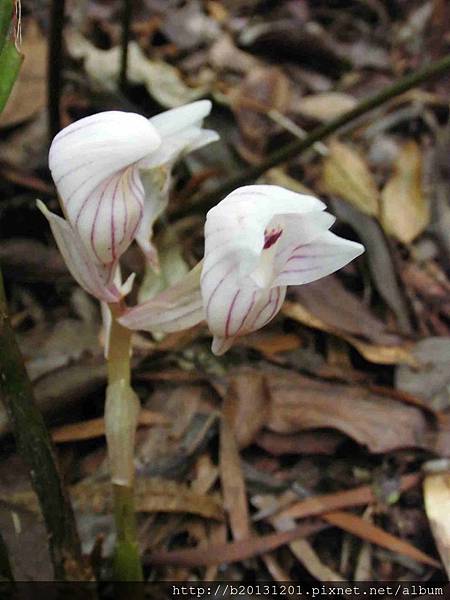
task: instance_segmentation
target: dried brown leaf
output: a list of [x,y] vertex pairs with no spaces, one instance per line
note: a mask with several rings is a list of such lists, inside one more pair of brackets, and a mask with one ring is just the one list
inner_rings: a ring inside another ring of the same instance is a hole
[[285,315],[307,326],[336,335],[345,340],[358,350],[363,357],[370,362],[378,364],[404,364],[414,367],[418,366],[418,362],[412,353],[412,344],[408,342],[404,342],[400,345],[373,344],[357,338],[353,335],[349,335],[343,332],[334,325],[325,323],[309,311],[299,303],[286,301],[283,306],[282,311]]
[[[105,429],[103,417],[63,426],[52,430],[52,438],[55,443],[60,443],[84,440],[104,436]],[[161,425],[168,424],[168,420],[164,415],[145,409],[141,409],[138,422],[139,426],[149,426],[157,424]]]
[[271,110],[275,110],[282,114],[286,112],[290,99],[290,81],[279,67],[264,67],[251,70],[234,93],[231,102],[231,107],[236,117],[241,135],[242,141],[239,146],[239,150],[245,159],[253,163],[258,162],[265,152],[270,136],[277,128],[267,114]]
[[266,375],[271,396],[270,413],[266,425],[270,430],[280,433],[293,433],[307,429],[326,428],[336,429],[349,436],[359,443],[367,446],[371,452],[378,453],[406,447],[428,447],[428,425],[423,413],[417,408],[396,401],[374,393],[361,386],[329,383],[310,379],[291,372],[273,369]]
[[423,190],[422,181],[422,156],[421,151],[417,143],[409,140],[402,148],[394,165],[394,173],[382,190],[381,199],[381,222],[385,231],[404,243],[409,244],[429,226],[430,212],[428,202]]
[[205,566],[242,561],[271,551],[298,538],[306,537],[323,529],[323,525],[315,523],[298,525],[293,531],[280,532],[259,536],[253,536],[238,541],[201,548],[196,548],[169,552],[165,551],[155,552],[150,555],[151,564],[193,566]]
[[328,193],[335,195],[349,202],[365,214],[373,216],[379,214],[379,193],[376,183],[364,158],[353,148],[334,139],[329,145],[329,155],[324,158],[323,166],[322,181],[323,186]]
[[[277,518],[303,518],[320,515],[326,512],[347,508],[370,504],[378,501],[371,486],[365,485],[353,489],[311,497],[297,502],[282,510],[277,516]],[[406,491],[416,486],[422,477],[417,473],[404,476],[400,479],[399,491]]]
[[357,233],[366,250],[367,259],[372,279],[380,295],[394,313],[398,323],[399,329],[403,334],[412,334],[412,329],[408,314],[409,310],[403,286],[400,286],[392,253],[382,229],[377,221],[367,215],[363,214],[348,203],[337,199],[332,199],[331,204],[332,210],[341,222],[349,224]]
[[356,100],[352,95],[336,92],[325,92],[317,94],[302,97],[300,100],[296,101],[294,106],[291,105],[291,109],[303,116],[324,122],[335,118],[352,109],[356,106]]
[[335,453],[337,448],[345,438],[337,432],[332,431],[306,432],[294,434],[279,434],[265,430],[260,433],[254,442],[267,452],[276,456],[287,454],[309,454],[332,455]]
[[250,537],[250,525],[245,482],[241,466],[240,457],[236,440],[231,426],[225,417],[221,420],[220,437],[220,473],[225,510],[228,516],[231,531],[235,540],[242,540]]
[[323,519],[329,523],[338,527],[356,536],[387,549],[393,552],[407,556],[417,561],[440,569],[440,563],[411,544],[385,531],[379,527],[354,514],[339,511],[324,514]]
[[361,337],[376,344],[384,345],[401,345],[401,338],[386,331],[386,323],[375,317],[365,302],[347,290],[337,276],[332,275],[304,286],[296,286],[292,288],[293,295],[309,312],[317,317],[335,331],[340,331],[346,334]]
[[395,388],[422,398],[432,408],[439,410],[445,410],[449,405],[448,387],[450,383],[450,372],[448,367],[450,360],[450,337],[433,337],[420,340],[415,346],[412,351],[418,363],[415,368],[404,365],[398,367],[395,376]]
[[[137,477],[135,484],[135,504],[137,512],[150,513],[156,512],[171,513],[188,513],[221,521],[224,516],[220,497],[216,494],[201,494],[194,491],[187,485],[166,479]],[[86,480],[71,488],[71,496],[77,508],[82,512],[108,512],[112,511],[111,487],[109,482],[94,482],[90,480]]]
[[231,37],[228,33],[224,33],[219,38],[211,47],[209,51],[209,60],[212,66],[219,70],[231,70],[237,72],[248,73],[262,64],[251,54],[238,49]]
[[242,369],[230,377],[226,400],[223,409],[224,416],[232,428],[238,447],[243,448],[251,444],[263,427],[266,420],[270,402],[266,383],[263,374],[253,369]]

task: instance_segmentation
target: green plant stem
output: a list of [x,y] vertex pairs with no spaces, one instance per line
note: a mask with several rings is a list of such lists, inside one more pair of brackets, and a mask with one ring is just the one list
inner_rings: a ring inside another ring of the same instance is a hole
[[[116,581],[143,581],[143,575],[139,552],[136,519],[134,504],[134,485],[113,485],[114,511],[117,539],[114,558],[114,577]],[[120,383],[130,385],[130,380],[131,331],[121,326],[116,319],[120,314],[120,307],[116,305],[110,305],[112,319],[108,358],[108,386]]]
[[91,579],[88,570],[82,567],[80,546],[73,511],[61,480],[49,435],[40,412],[35,405],[32,387],[24,366],[23,360],[9,319],[2,277],[0,272],[0,398],[8,413],[16,441],[19,454],[28,466],[33,487],[38,497],[43,516],[47,527],[50,551],[56,579]]
[[125,92],[127,87],[128,49],[130,38],[130,32],[132,12],[132,0],[123,0],[122,25],[121,50],[121,60],[119,80],[119,85],[122,91]]
[[385,87],[379,92],[363,100],[353,109],[324,124],[319,126],[303,139],[297,139],[274,152],[261,163],[236,174],[217,187],[204,195],[196,202],[188,206],[183,206],[172,213],[172,218],[180,218],[194,212],[205,212],[237,187],[247,184],[256,180],[268,170],[299,155],[309,149],[317,142],[327,137],[359,117],[380,106],[389,100],[409,90],[434,77],[441,75],[450,69],[450,54],[442,59],[434,62],[416,71],[405,76],[393,84]]
[[48,63],[48,93],[48,100],[49,134],[50,140],[58,133],[61,128],[60,105],[60,101],[62,82],[63,48],[63,32],[65,9],[65,0],[51,0],[50,9],[50,27],[49,40]]

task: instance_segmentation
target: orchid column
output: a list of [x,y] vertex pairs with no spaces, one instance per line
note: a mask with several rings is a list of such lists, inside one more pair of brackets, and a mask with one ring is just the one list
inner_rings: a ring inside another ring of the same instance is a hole
[[108,380],[105,409],[105,427],[114,497],[117,538],[115,557],[115,579],[127,581],[142,580],[133,499],[135,433],[139,410],[139,401],[130,384],[131,331],[117,321],[126,310],[124,298],[132,289],[134,274],[122,283],[119,260],[134,239],[138,243],[152,266],[158,268],[158,254],[151,242],[153,224],[167,206],[171,169],[175,161],[184,154],[217,139],[216,132],[201,129],[202,119],[211,111],[210,101],[200,101],[165,113],[148,120],[138,114],[116,111],[106,112],[81,119],[61,131],[54,139],[49,153],[49,164],[60,198],[66,220],[50,212],[40,201],[38,205],[48,220],[58,246],[72,275],[81,286],[102,303],[107,334],[106,353],[108,364]]

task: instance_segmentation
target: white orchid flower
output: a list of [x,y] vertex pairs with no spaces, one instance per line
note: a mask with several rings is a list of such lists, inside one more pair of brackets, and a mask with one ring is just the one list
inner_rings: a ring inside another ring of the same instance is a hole
[[339,237],[328,230],[336,219],[325,211],[325,205],[315,197],[294,193],[278,186],[254,185],[238,188],[208,212],[205,228],[205,253],[200,276],[198,266],[180,283],[145,303],[128,310],[120,320],[123,325],[131,329],[170,331],[190,327],[205,318],[214,337],[212,351],[219,356],[228,350],[236,338],[261,328],[276,316],[285,298],[287,286],[309,283],[334,272],[365,251],[362,245]]
[[144,215],[136,235],[136,240],[152,265],[157,267],[158,263],[156,251],[151,242],[153,226],[158,217],[163,213],[168,203],[171,178],[171,170],[175,162],[187,154],[219,139],[219,135],[215,131],[202,128],[203,119],[210,113],[212,105],[209,100],[201,100],[187,105],[172,109],[151,118],[150,122],[155,128],[162,140],[161,146],[143,161],[141,175],[147,197],[152,200],[144,204]]
[[51,213],[40,202],[39,206],[49,221],[56,241],[71,273],[81,286],[101,301],[117,302],[125,293],[114,283],[119,258],[135,238],[154,263],[156,254],[150,242],[153,224],[167,204],[167,191],[170,171],[176,159],[185,153],[217,139],[217,133],[201,129],[202,119],[212,110],[210,101],[200,101],[161,114],[149,120],[138,114],[115,111],[104,112],[81,119],[62,130],[54,139],[50,148],[49,163],[67,221]]

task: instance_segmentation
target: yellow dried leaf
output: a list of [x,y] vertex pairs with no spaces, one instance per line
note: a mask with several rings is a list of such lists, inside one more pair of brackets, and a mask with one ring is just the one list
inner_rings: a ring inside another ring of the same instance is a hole
[[406,364],[416,368],[419,364],[412,352],[412,344],[406,341],[400,345],[394,345],[390,346],[382,344],[374,344],[363,340],[355,336],[346,334],[346,333],[324,322],[307,310],[304,306],[297,302],[286,301],[283,306],[282,310],[283,314],[292,319],[309,327],[330,333],[343,339],[353,346],[367,361],[377,364]]
[[428,475],[424,481],[424,491],[425,509],[440,555],[448,576],[450,577],[450,522],[449,518],[450,512],[450,473],[440,473],[436,474]]
[[381,198],[381,222],[384,230],[405,244],[412,242],[418,235],[422,233],[429,223],[430,215],[429,206],[424,194],[422,184],[422,158],[420,149],[416,142],[410,140],[402,148],[394,165],[394,172],[382,191]]
[[329,144],[329,154],[324,160],[323,166],[322,181],[323,186],[328,193],[335,195],[349,202],[364,213],[372,216],[379,214],[379,191],[367,163],[358,152],[349,146],[335,140]]
[[337,92],[327,92],[302,97],[298,104],[297,110],[301,115],[324,122],[333,119],[354,108],[357,103],[355,98],[351,95]]

